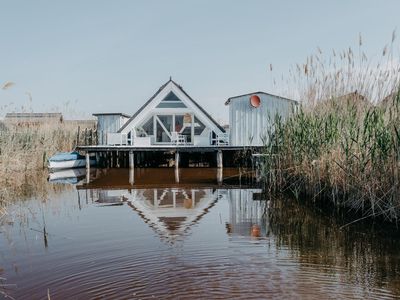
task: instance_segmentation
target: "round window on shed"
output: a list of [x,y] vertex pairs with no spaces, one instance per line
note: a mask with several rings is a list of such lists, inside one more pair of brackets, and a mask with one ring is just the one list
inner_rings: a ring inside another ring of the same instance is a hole
[[250,105],[253,107],[257,108],[261,105],[261,101],[260,97],[256,95],[252,95],[250,98]]

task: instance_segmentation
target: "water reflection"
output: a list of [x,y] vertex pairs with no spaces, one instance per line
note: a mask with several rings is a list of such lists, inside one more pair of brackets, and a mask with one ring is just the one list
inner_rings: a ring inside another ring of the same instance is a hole
[[145,222],[149,225],[163,238],[173,242],[176,238],[185,236],[192,225],[198,222],[209,210],[213,206],[217,200],[223,196],[218,190],[206,189],[180,189],[174,188],[172,189],[147,189],[135,190],[133,194],[133,199],[127,203],[145,220]]
[[[120,189],[110,189],[106,190],[100,189],[90,189],[91,201],[102,206],[113,206],[126,204],[134,210],[143,220],[147,224],[160,236],[160,238],[169,242],[173,242],[178,239],[182,240],[190,231],[190,227],[199,222],[204,215],[208,213],[213,206],[219,201],[228,201],[230,208],[230,221],[228,226],[234,229],[228,233],[235,234],[242,233],[243,230],[237,230],[245,224],[250,224],[253,228],[253,233],[255,232],[264,210],[264,201],[259,201],[257,206],[249,206],[251,200],[253,202],[253,195],[262,193],[262,189],[239,189],[231,190],[227,188],[165,188],[132,189],[128,190]],[[245,212],[249,215],[240,215],[241,211],[241,207],[247,206],[251,209]],[[244,203],[240,200],[248,201],[248,203]],[[251,219],[247,218],[251,215]]]
[[[133,176],[128,169],[93,170],[88,183],[85,177],[78,179],[78,184],[45,200],[36,198],[15,203],[10,215],[13,222],[4,224],[0,245],[1,263],[7,283],[15,283],[18,287],[7,290],[16,299],[45,299],[49,288],[51,299],[155,299],[225,298],[246,299],[274,298],[297,299],[336,298],[343,299],[366,298],[394,298],[400,295],[400,240],[396,234],[377,230],[363,223],[341,230],[338,221],[288,198],[272,198],[262,192],[261,188],[250,184],[238,170],[225,169],[222,175],[215,169],[181,169],[177,175],[174,169],[135,169]],[[64,186],[48,184],[48,188]]]

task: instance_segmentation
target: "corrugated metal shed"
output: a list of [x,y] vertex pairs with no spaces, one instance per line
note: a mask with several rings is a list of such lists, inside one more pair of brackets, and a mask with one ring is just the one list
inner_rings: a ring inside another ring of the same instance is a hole
[[97,117],[97,126],[98,144],[103,145],[107,143],[106,139],[107,135],[107,133],[115,133],[124,125],[127,120],[129,120],[130,116],[122,113],[97,113],[92,115]]
[[[228,98],[225,104],[229,106],[230,141],[231,146],[263,146],[267,140],[267,133],[271,128],[272,122],[276,115],[278,115],[284,118],[290,114],[298,103],[297,101],[262,92],[256,92]],[[258,107],[251,106],[250,99],[253,96],[258,96],[260,101]]]

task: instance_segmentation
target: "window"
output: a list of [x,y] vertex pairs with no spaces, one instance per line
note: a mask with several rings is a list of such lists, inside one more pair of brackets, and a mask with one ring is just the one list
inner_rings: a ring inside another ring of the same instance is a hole
[[205,125],[196,117],[194,117],[194,135],[201,135],[203,132],[205,128]]
[[171,91],[157,106],[156,108],[186,108],[186,105]]
[[166,143],[171,142],[171,131],[173,131],[173,116],[171,115],[157,115],[156,118],[156,142],[162,143]]
[[143,125],[137,127],[136,132],[137,137],[143,137],[147,136],[154,135],[153,122],[153,117],[152,117],[146,121]]

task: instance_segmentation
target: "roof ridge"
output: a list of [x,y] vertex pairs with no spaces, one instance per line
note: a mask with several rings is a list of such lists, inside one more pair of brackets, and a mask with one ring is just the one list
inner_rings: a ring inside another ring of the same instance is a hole
[[239,95],[230,97],[226,100],[225,105],[227,105],[231,102],[230,101],[236,98],[240,98],[241,97],[250,95],[255,94],[263,94],[271,96],[280,98],[281,99],[288,100],[296,103],[300,103],[296,100],[285,97],[273,94],[261,91],[254,91],[256,92],[252,92]]

